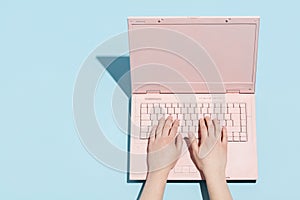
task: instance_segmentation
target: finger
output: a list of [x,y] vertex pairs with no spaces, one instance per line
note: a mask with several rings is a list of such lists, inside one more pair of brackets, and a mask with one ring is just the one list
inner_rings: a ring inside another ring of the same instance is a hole
[[214,126],[213,126],[211,118],[208,116],[207,117],[206,115],[205,120],[207,127],[207,135],[208,137],[213,136],[214,132]]
[[158,126],[155,133],[156,133],[156,137],[160,137],[162,133],[163,128],[165,123],[165,119],[163,118],[164,117],[160,118],[158,125]]
[[178,131],[179,121],[178,119],[177,119],[173,122],[172,127],[170,131],[169,135],[175,137]]
[[222,127],[222,145],[223,143],[226,148],[227,148],[228,139],[227,138],[227,128],[226,127]]
[[[219,136],[220,133],[221,135],[220,128],[220,123],[218,119],[213,119],[214,131],[215,137]],[[219,141],[221,141],[221,136],[220,139]]]
[[178,151],[181,151],[183,143],[182,135],[180,134],[178,134],[176,138],[176,147]]
[[200,124],[201,119],[199,119],[198,122],[198,128],[197,135],[198,133],[198,138],[201,139],[201,135]]
[[199,148],[196,137],[195,137],[193,133],[189,132],[188,134],[189,140],[189,148],[190,148],[194,151],[198,152],[198,148]]
[[162,136],[168,136],[170,132],[171,126],[172,128],[172,123],[173,121],[172,116],[168,116],[165,122],[162,133]]
[[155,135],[157,127],[157,125],[154,125],[151,130],[149,140],[149,142],[154,142],[155,140]]
[[207,129],[204,119],[201,118],[200,121],[200,134],[201,142],[205,142],[204,141],[207,137],[208,136],[207,133]]

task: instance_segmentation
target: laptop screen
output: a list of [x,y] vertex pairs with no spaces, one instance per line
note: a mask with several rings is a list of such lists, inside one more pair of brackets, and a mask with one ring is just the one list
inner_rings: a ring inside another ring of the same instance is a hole
[[188,82],[194,90],[206,90],[208,84],[222,84],[225,90],[240,90],[252,92],[254,91],[256,65],[257,47],[258,27],[257,23],[220,23],[183,23],[133,24],[129,33],[130,57],[133,88],[135,84],[139,86],[154,83],[158,83],[165,84],[168,88],[171,84],[177,92],[188,92],[186,88],[179,88],[180,83],[184,82]]

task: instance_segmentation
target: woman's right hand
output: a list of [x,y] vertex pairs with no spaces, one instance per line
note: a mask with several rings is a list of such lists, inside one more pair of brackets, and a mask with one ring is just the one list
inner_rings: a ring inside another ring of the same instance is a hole
[[202,171],[206,179],[210,178],[224,181],[226,179],[225,172],[227,160],[227,130],[223,126],[221,131],[220,123],[217,119],[211,120],[210,117],[205,117],[205,119],[200,119],[200,127],[199,136],[200,140],[196,139],[193,133],[189,133],[190,149],[191,158],[198,169]]

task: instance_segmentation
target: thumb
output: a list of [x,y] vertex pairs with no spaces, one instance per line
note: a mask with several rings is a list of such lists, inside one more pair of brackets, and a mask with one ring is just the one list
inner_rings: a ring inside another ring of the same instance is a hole
[[190,132],[188,133],[189,141],[189,148],[190,148],[195,151],[198,152],[198,147],[197,140],[194,134]]

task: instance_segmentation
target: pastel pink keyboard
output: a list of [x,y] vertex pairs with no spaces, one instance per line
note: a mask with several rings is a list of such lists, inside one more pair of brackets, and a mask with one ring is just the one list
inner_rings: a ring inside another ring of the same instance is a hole
[[221,125],[227,127],[228,137],[228,142],[247,142],[248,140],[247,130],[246,103],[241,102],[237,103],[144,103],[140,104],[140,139],[147,139],[151,130],[152,126],[158,124],[158,120],[162,117],[166,117],[172,115],[174,119],[180,119],[180,126],[178,131],[185,137],[188,132],[193,132],[197,138],[198,136],[199,119],[208,116],[214,119],[220,120]]

